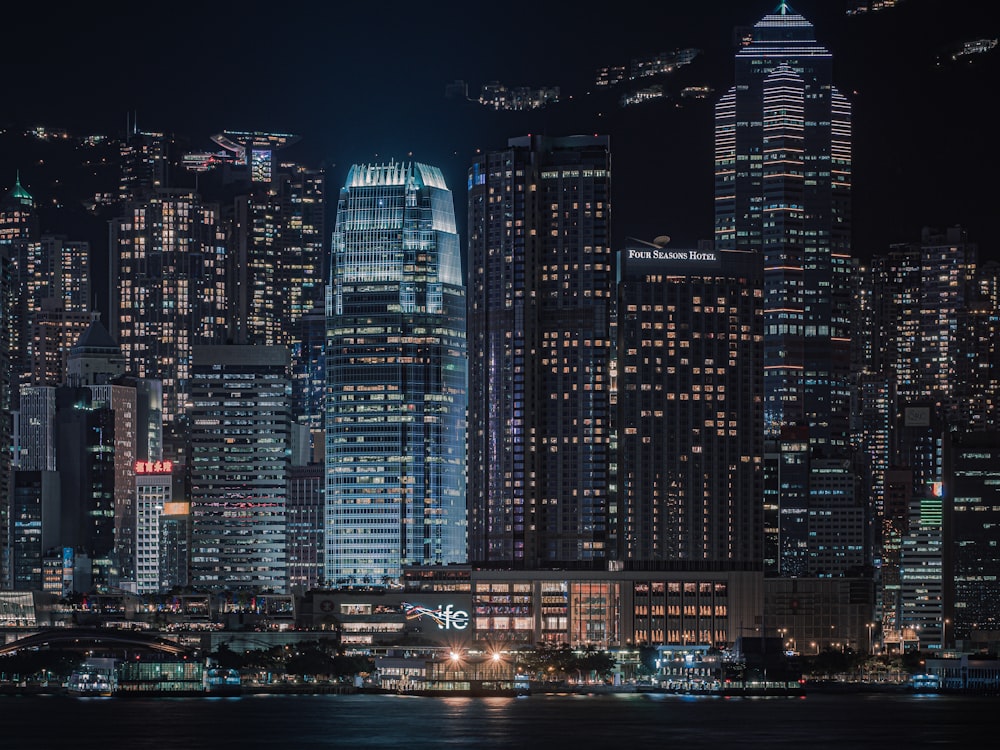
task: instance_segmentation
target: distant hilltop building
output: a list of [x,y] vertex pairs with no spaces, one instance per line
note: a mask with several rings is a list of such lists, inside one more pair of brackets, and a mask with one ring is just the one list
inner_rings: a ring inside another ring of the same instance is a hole
[[662,85],[657,84],[627,93],[620,98],[620,104],[624,107],[652,100],[664,98],[666,95]]
[[292,134],[236,131],[224,131],[219,134],[212,135],[211,139],[224,150],[219,152],[200,152],[185,154],[183,158],[184,165],[187,170],[196,172],[207,171],[220,164],[228,163],[233,165],[250,167],[251,178],[253,182],[270,182],[274,170],[275,152],[300,141],[302,136]]
[[545,87],[537,89],[526,87],[515,87],[509,88],[497,81],[492,81],[482,86],[479,100],[480,104],[492,107],[496,110],[521,111],[535,109],[545,106],[548,102],[558,102],[560,98],[560,87]]
[[660,53],[651,57],[635,58],[631,61],[627,76],[625,66],[606,66],[598,69],[595,81],[597,86],[612,86],[624,81],[633,81],[652,76],[671,73],[677,68],[690,63],[701,51],[692,47],[679,50]]
[[682,98],[686,98],[705,99],[709,95],[714,92],[714,88],[707,86],[689,86],[681,90],[681,94]]
[[900,4],[904,0],[849,0],[846,15],[857,15],[869,12],[875,12],[892,8]]
[[960,49],[952,54],[952,60],[957,60],[964,57],[981,54],[988,52],[996,47],[998,42],[997,38],[988,39],[988,38],[974,40],[965,42]]

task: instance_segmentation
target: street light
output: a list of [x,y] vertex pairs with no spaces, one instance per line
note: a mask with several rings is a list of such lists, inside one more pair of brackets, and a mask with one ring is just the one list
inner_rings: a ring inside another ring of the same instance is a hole
[[870,622],[867,624],[868,632],[868,636],[869,656],[873,655],[874,651],[873,642],[873,630],[875,623]]

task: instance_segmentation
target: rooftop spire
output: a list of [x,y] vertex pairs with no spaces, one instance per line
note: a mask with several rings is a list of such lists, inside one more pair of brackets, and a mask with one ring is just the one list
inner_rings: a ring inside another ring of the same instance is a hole
[[17,170],[16,173],[15,185],[10,192],[10,197],[23,205],[29,206],[33,204],[33,198],[24,188],[21,184],[19,170]]

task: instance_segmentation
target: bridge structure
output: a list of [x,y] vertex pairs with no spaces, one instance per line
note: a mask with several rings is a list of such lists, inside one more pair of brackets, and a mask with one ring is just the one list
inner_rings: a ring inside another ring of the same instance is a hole
[[131,629],[84,627],[61,627],[41,630],[7,643],[0,645],[0,655],[5,655],[24,649],[33,649],[51,647],[83,651],[98,651],[106,649],[123,649],[149,653],[151,652],[181,657],[195,655],[196,649],[184,645],[165,637]]

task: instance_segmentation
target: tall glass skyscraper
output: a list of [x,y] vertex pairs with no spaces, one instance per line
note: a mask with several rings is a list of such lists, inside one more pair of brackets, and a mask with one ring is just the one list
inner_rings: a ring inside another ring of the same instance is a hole
[[715,239],[718,250],[746,250],[764,253],[765,397],[765,433],[777,439],[784,425],[808,425],[810,445],[829,454],[847,446],[849,407],[851,126],[851,105],[832,83],[832,55],[816,41],[813,25],[783,2],[753,27],[752,40],[735,55],[736,84],[717,102],[715,145]]
[[340,193],[332,247],[331,281],[327,296],[326,521],[325,581],[330,585],[388,585],[398,580],[404,565],[460,562],[466,559],[465,460],[466,363],[465,294],[452,195],[439,168],[418,163],[354,164]]

